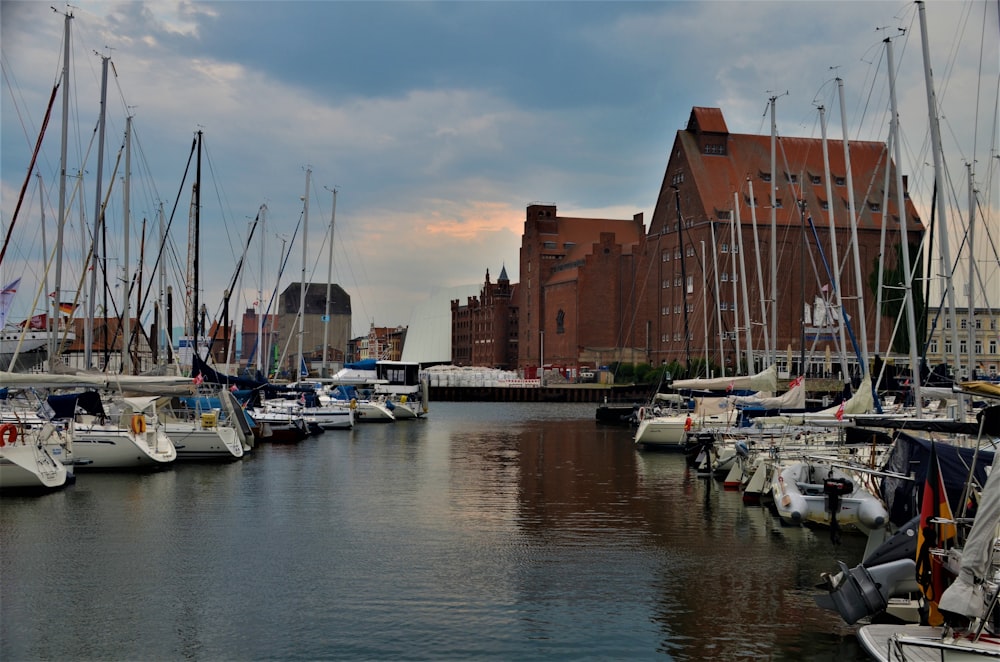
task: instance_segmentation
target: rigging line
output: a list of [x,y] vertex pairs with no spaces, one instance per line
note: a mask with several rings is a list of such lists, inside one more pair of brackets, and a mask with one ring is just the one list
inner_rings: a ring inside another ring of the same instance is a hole
[[2,264],[11,238],[24,197],[27,188],[31,178],[31,174],[35,166],[37,158],[51,114],[52,109],[59,87],[57,84],[52,91],[40,134],[36,143],[25,179],[15,207],[13,215],[8,228],[0,254],[0,264]]
[[[230,281],[228,292],[233,293],[240,273],[244,265],[246,255],[260,219],[259,210],[251,228],[245,244],[245,249],[238,262],[234,273]],[[216,339],[221,325],[215,323],[215,329],[209,341],[207,353],[211,356],[212,347]],[[220,308],[226,305],[225,296],[224,301],[220,304]],[[228,338],[229,330],[227,327],[226,332]],[[217,320],[220,314],[217,311]]]
[[[186,180],[189,173],[192,161],[194,157],[198,141],[196,135],[192,141],[191,148],[188,159],[171,212],[170,216],[165,229],[165,235],[169,237],[169,234],[180,199],[184,189]],[[165,250],[165,242],[158,250],[150,271],[151,275],[145,295],[140,303],[139,308],[140,312],[145,309],[145,306],[153,289],[153,280],[156,276],[157,268]]]

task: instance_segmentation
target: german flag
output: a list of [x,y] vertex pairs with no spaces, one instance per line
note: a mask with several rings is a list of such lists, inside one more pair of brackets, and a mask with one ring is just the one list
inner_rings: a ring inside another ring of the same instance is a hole
[[941,472],[934,442],[931,442],[931,452],[922,497],[921,517],[917,535],[916,577],[929,609],[927,617],[928,625],[937,626],[943,624],[943,618],[937,607],[938,601],[950,582],[940,556],[931,551],[948,549],[956,543],[957,532]]
[[71,302],[61,302],[59,305],[59,310],[62,314],[69,315],[73,314],[76,309],[79,305]]

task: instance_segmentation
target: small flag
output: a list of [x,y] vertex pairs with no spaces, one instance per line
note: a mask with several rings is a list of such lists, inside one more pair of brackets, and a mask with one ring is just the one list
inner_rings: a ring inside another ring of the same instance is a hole
[[238,389],[236,385],[234,383],[232,386],[231,384],[230,391],[232,392],[236,392]]
[[839,406],[836,412],[835,416],[838,421],[842,421],[844,416],[845,404],[843,400]]
[[726,389],[727,393],[731,393],[734,389],[735,385],[735,381],[730,381]]
[[200,372],[194,378],[193,380],[195,385],[201,385],[204,381],[204,379]]
[[804,376],[800,375],[793,380],[789,385],[789,390],[796,388],[804,383]]
[[829,291],[829,286],[828,284],[824,284],[821,288],[821,292],[826,293]]
[[[931,449],[925,482],[922,494],[920,523],[917,534],[916,579],[929,606],[928,624],[933,626],[942,625],[943,617],[938,610],[937,604],[945,588],[946,573],[940,557],[932,553],[932,548],[946,549],[954,545],[957,533],[947,496],[934,442],[931,442]],[[944,522],[933,522],[934,519],[945,520]]]
[[61,302],[59,305],[59,311],[63,314],[68,315],[72,315],[76,309],[80,305],[70,302]]

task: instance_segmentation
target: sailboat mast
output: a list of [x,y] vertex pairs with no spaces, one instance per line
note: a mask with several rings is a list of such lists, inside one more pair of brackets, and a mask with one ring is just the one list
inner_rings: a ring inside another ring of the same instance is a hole
[[905,292],[904,299],[909,340],[909,356],[911,372],[911,380],[914,397],[915,412],[918,419],[922,414],[920,379],[920,368],[918,360],[916,327],[912,286],[912,274],[907,228],[907,219],[902,179],[898,108],[895,89],[895,72],[893,52],[891,39],[885,39],[890,90],[891,114],[893,126],[892,131],[895,138],[893,142],[896,167],[896,183],[897,201],[900,223],[901,250],[904,272],[903,283]]
[[122,363],[121,370],[122,374],[132,374],[131,349],[130,294],[131,274],[129,245],[130,247],[130,185],[131,163],[131,135],[132,117],[128,116],[126,120],[125,143],[125,166],[123,212],[124,223],[123,234],[124,299],[122,321]]
[[[66,180],[68,137],[69,96],[69,74],[70,40],[71,36],[70,25],[73,15],[70,11],[64,15],[64,52],[62,78],[61,84],[62,90],[62,113],[58,213],[57,221],[55,279],[53,294],[53,308],[56,319],[61,299],[62,257],[62,248],[64,240],[64,230],[66,215]],[[50,341],[49,354],[51,367],[51,359],[56,355],[58,344],[55,332]]]
[[[945,184],[942,160],[942,150],[939,119],[930,64],[929,46],[924,2],[918,0],[917,5],[920,24],[925,83],[931,134],[935,179],[939,193],[936,197],[937,207],[937,223],[942,230],[939,234],[942,265],[941,266],[947,300],[947,313],[952,344],[952,363],[957,377],[961,375],[961,356],[959,348],[955,295],[952,280],[953,266],[950,253],[949,229],[946,216],[947,208],[944,192]],[[959,393],[959,401],[964,400]]]
[[259,264],[262,271],[259,283],[257,302],[257,341],[256,364],[258,375],[263,374],[264,363],[263,362],[263,355],[266,350],[269,351],[269,343],[265,343],[264,335],[264,317],[263,313],[264,309],[263,290],[263,270],[265,262],[265,240],[266,236],[265,226],[265,222],[267,210],[267,205],[263,204],[260,209],[261,227],[260,259]]
[[[774,353],[772,359],[773,364],[777,364],[777,268],[776,189],[776,121],[775,110],[777,97],[771,97],[770,102],[771,128],[770,154],[771,162],[770,183],[771,235],[770,239],[771,245],[770,257],[771,287],[770,303],[771,307],[771,349]],[[786,366],[790,373],[792,366]]]
[[337,188],[332,188],[332,206],[329,237],[328,257],[327,283],[324,322],[323,351],[322,368],[322,376],[329,377],[328,358],[329,330],[331,321],[330,316],[331,285],[332,277],[333,249],[336,207],[337,199]]
[[975,373],[976,365],[976,352],[975,341],[976,337],[975,320],[975,295],[976,271],[975,248],[975,211],[976,195],[974,187],[974,177],[971,164],[966,164],[968,180],[968,199],[969,209],[968,232],[968,277],[967,286],[968,298],[967,321],[969,360],[969,379],[974,381],[977,377]]
[[[105,138],[107,84],[109,56],[102,56],[102,76],[98,143],[98,157],[96,183],[94,232],[91,241],[94,248],[91,257],[90,295],[88,303],[88,319],[85,330],[85,368],[93,368],[92,351],[95,315],[97,279],[98,279],[100,255],[97,249],[103,223],[102,204],[102,187]],[[104,316],[107,320],[107,311],[105,306]]]
[[753,350],[751,321],[744,245],[739,200],[739,193],[734,191],[734,200],[735,218],[739,251],[739,259],[742,300],[739,305],[743,311],[746,348],[746,372],[750,375],[753,371]]
[[[770,335],[768,331],[768,323],[762,264],[757,218],[756,214],[757,204],[754,193],[752,177],[747,178],[755,250],[757,279],[761,314],[761,320],[763,327],[764,353],[772,366],[776,364],[776,347],[774,350],[775,354],[772,355]],[[749,366],[751,372],[756,372],[753,366]]]
[[[857,231],[857,221],[849,143],[843,84],[843,80],[837,77],[840,114],[841,118],[847,190],[848,190],[848,207],[850,219],[851,238],[858,306],[859,328],[861,339],[862,372],[861,377],[868,376],[870,371],[866,312],[860,253]],[[888,204],[883,207],[883,220],[887,217]],[[841,316],[841,324],[845,321],[847,316]],[[888,181],[884,189],[888,195]],[[833,199],[828,192],[828,200]],[[888,162],[886,170],[888,176]],[[885,221],[881,227],[885,228]],[[841,305],[841,311],[843,315],[843,309]]]
[[714,289],[716,304],[716,317],[717,331],[719,338],[719,352],[721,376],[726,377],[723,334],[722,318],[720,302],[721,302],[720,294],[718,254],[715,226],[715,222],[710,222],[711,236],[711,248],[713,256]]
[[307,256],[308,246],[307,235],[311,169],[306,169],[306,181],[304,203],[302,247],[303,245],[300,297],[300,302],[298,314],[298,359],[294,374],[301,377],[301,369],[304,363],[303,350],[305,304]]
[[[850,375],[847,363],[845,328],[846,317],[844,313],[843,300],[841,289],[839,251],[838,251],[834,205],[828,204],[828,218],[830,234],[832,265],[833,284],[837,314],[837,325],[839,333],[839,356],[841,364],[842,378],[846,383],[850,383]],[[825,107],[820,106],[819,111],[822,139],[822,148],[825,172],[824,176],[826,192],[826,199],[830,201],[834,200],[832,190],[826,120]],[[867,369],[862,365],[862,377],[867,373]],[[864,311],[862,307],[861,317],[864,318]]]

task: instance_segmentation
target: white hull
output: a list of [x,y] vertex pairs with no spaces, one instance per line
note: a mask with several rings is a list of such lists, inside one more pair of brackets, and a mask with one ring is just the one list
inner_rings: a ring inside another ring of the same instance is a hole
[[66,485],[68,474],[66,466],[50,454],[39,435],[60,434],[50,426],[42,430],[27,431],[27,438],[21,437],[12,444],[6,444],[0,448],[0,489],[22,489],[29,488],[56,489]]
[[962,662],[981,661],[985,659],[1000,659],[1000,640],[985,633],[978,641],[971,641],[964,636],[948,640],[944,638],[942,628],[938,627],[911,625],[873,624],[860,627],[857,633],[858,640],[873,659],[882,662],[901,660],[916,662]]
[[84,416],[74,423],[73,441],[75,464],[78,468],[95,469],[125,469],[148,468],[167,465],[176,460],[177,456],[176,448],[160,426],[152,426],[140,433],[134,433],[129,429],[110,424],[103,424],[90,416]]
[[694,427],[690,417],[686,416],[672,415],[642,419],[634,437],[635,444],[650,447],[658,447],[671,449],[682,450],[686,437],[686,432]]
[[395,420],[410,420],[424,417],[426,414],[421,403],[417,401],[409,400],[405,402],[397,400],[391,400],[392,408],[391,410]]
[[347,406],[324,406],[322,407],[306,407],[301,410],[303,416],[307,423],[318,425],[324,430],[351,429],[354,425],[354,411]]
[[[830,465],[817,462],[794,462],[784,466],[774,474],[772,481],[772,491],[775,507],[780,518],[789,524],[810,524],[830,526],[833,519],[828,511],[828,497],[824,492],[824,483],[829,477]],[[881,501],[861,486],[858,480],[848,478],[837,469],[833,469],[832,479],[850,480],[854,488],[848,493],[840,496],[840,505],[836,514],[837,522],[840,527],[857,529],[866,532],[881,528],[888,523],[888,513]]]
[[196,422],[190,423],[178,422],[163,424],[166,434],[176,448],[178,460],[235,460],[244,457],[244,449],[235,429],[227,426],[220,426],[205,428]]
[[384,405],[378,402],[366,401],[358,401],[355,411],[355,421],[361,423],[380,422],[384,423],[389,422],[393,422],[395,418],[394,414]]

